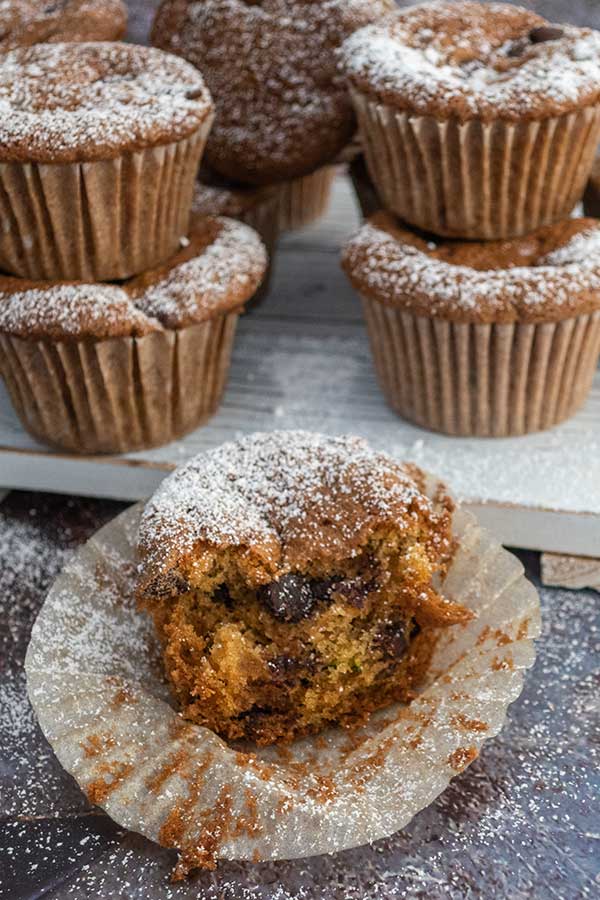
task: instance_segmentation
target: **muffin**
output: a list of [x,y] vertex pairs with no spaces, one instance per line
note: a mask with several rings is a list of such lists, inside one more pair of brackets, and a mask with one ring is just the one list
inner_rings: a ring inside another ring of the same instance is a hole
[[507,436],[548,428],[572,415],[582,404],[589,392],[600,352],[600,222],[592,219],[571,219],[540,229],[525,237],[504,241],[476,243],[427,239],[398,224],[387,213],[378,213],[345,245],[342,266],[362,298],[377,374],[388,402],[401,416],[423,427],[455,435]]
[[200,69],[216,104],[215,122],[207,145],[206,160],[210,167],[229,179],[261,185],[294,179],[316,172],[321,167],[331,163],[352,138],[355,128],[351,102],[337,67],[336,50],[353,31],[371,22],[394,8],[393,0],[333,0],[263,0],[259,3],[249,3],[244,0],[163,0],[152,28],[152,43],[182,56]]
[[470,619],[468,610],[439,596],[432,584],[434,573],[443,573],[452,553],[450,499],[435,506],[423,493],[422,474],[370,449],[365,440],[292,432],[252,435],[192,459],[166,480],[146,507],[140,526],[139,601],[151,614],[162,644],[165,670],[183,716],[229,739],[245,738],[262,744],[284,741],[334,725],[350,726],[364,721],[370,712],[393,701],[411,699],[426,669],[438,629]]
[[76,453],[118,453],[166,443],[196,427],[217,410],[226,378],[238,314],[259,285],[266,267],[266,253],[257,234],[244,225],[221,217],[197,220],[186,245],[164,265],[120,284],[35,282],[0,276],[0,370],[21,423],[35,438],[60,449]]
[[162,262],[178,250],[180,237],[187,233],[194,180],[212,117],[212,103],[199,73],[190,64],[154,49],[114,42],[39,44],[0,55],[0,217],[5,226],[0,231],[0,270],[31,280],[105,280],[129,278]]
[[44,42],[83,41],[114,41],[123,38],[127,25],[127,9],[122,0],[62,0],[45,4],[34,0],[4,0],[0,6],[0,52]]
[[497,239],[519,236],[566,217],[582,196],[600,136],[600,34],[590,29],[552,25],[531,11],[500,3],[438,2],[417,6],[355,33],[344,44],[341,55],[360,126],[369,172],[386,207],[412,225],[442,236],[478,239]]

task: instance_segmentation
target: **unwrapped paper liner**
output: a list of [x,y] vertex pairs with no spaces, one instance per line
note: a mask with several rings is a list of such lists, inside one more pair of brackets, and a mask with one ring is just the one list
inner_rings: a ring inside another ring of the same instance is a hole
[[477,239],[500,239],[522,235],[568,216],[583,194],[592,166],[600,136],[600,106],[587,107],[565,116],[515,123],[499,121],[488,123],[476,119],[463,123],[453,119],[442,120],[400,112],[353,89],[352,96],[358,119],[369,173],[385,206],[411,225],[441,236]]
[[[354,847],[393,834],[436,798],[477,755],[484,741],[501,731],[509,704],[522,692],[523,671],[534,663],[533,640],[540,632],[539,601],[535,589],[525,578],[521,564],[468,514],[458,508],[452,521],[458,549],[441,588],[445,596],[469,607],[477,614],[469,624],[442,630],[436,644],[427,683],[419,697],[407,707],[392,706],[375,715],[368,726],[354,733],[337,729],[284,746],[250,750],[231,747],[208,729],[183,721],[173,709],[161,672],[158,648],[150,620],[136,609],[133,597],[138,522],[141,505],[126,510],[81,548],[54,584],[34,626],[25,664],[30,699],[43,731],[65,769],[72,774],[89,797],[121,825],[180,852],[179,875],[196,865],[214,865],[216,858],[260,860],[305,857]],[[430,478],[427,491],[433,498],[441,486]]]

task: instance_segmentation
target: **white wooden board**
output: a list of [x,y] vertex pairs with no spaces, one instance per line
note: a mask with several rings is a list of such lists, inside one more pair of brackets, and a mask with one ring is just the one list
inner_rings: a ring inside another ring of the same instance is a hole
[[229,383],[222,408],[212,421],[183,440],[165,447],[119,457],[85,458],[62,456],[38,444],[21,429],[4,390],[0,388],[0,486],[44,490],[136,500],[149,494],[172,467],[198,452],[244,432],[282,428],[308,428],[332,433],[351,432],[367,436],[371,442],[401,457],[412,459],[446,479],[456,493],[504,543],[519,547],[592,556],[600,554],[600,372],[588,404],[574,419],[548,432],[512,439],[461,439],[432,434],[402,421],[387,407],[377,386],[359,304],[338,266],[339,247],[345,235],[358,225],[358,215],[348,182],[340,178],[329,215],[316,226],[287,237],[280,245],[271,293],[259,309],[245,317],[240,324]]

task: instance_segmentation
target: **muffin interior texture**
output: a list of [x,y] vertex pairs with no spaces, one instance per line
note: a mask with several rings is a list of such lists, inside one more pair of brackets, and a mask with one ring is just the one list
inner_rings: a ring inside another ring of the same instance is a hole
[[[391,508],[364,515],[374,496],[355,496],[346,504],[346,490],[360,487],[348,471],[319,498],[303,510],[312,520],[307,532],[320,537],[320,552],[311,552],[308,546],[294,545],[295,520],[279,537],[281,547],[265,552],[266,543],[200,540],[165,573],[144,583],[144,564],[142,560],[141,604],[149,610],[162,643],[165,671],[184,717],[206,726],[227,739],[248,739],[260,744],[285,741],[335,725],[351,726],[364,722],[371,712],[394,701],[410,701],[426,671],[438,629],[468,620],[469,611],[442,598],[432,586],[432,575],[443,570],[451,554],[449,499],[436,514],[413,481],[409,489],[414,496],[400,516],[393,511],[394,489],[404,477],[404,489],[411,483],[406,474],[392,465],[386,475],[397,480],[389,485]],[[167,503],[164,495],[150,511],[150,518]],[[372,456],[377,479],[381,475],[379,457]],[[154,518],[153,535],[161,534]]]

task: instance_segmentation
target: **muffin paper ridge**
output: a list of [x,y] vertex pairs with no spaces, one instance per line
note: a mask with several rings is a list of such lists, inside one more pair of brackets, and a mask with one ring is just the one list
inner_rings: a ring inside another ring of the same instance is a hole
[[84,340],[68,342],[30,341],[0,334],[0,371],[5,381],[14,407],[24,427],[36,438],[60,449],[78,453],[118,453],[166,443],[192,430],[217,411],[226,381],[239,310],[178,331],[162,330],[139,338],[125,337],[100,341]]
[[363,295],[363,305],[378,380],[389,404],[399,415],[425,428],[453,435],[496,436],[518,435],[551,427],[572,416],[585,401],[591,387],[600,351],[600,311],[552,323],[471,324],[428,318],[387,306]]
[[[508,706],[521,692],[523,671],[534,663],[533,641],[540,629],[539,601],[519,562],[459,507],[452,521],[458,549],[442,586],[443,593],[468,605],[478,614],[470,623],[450,629],[438,642],[428,684],[410,707],[382,709],[361,732],[331,731],[278,748],[270,747],[253,752],[230,746],[206,729],[183,721],[171,707],[160,667],[158,649],[148,617],[136,610],[133,595],[140,505],[128,509],[81,547],[52,588],[34,626],[25,664],[30,698],[42,729],[64,767],[75,777],[92,802],[98,803],[118,822],[180,852],[179,876],[198,863],[212,867],[218,858],[258,860],[303,857],[357,846],[394,833],[430,802],[476,757],[484,740],[501,730]],[[443,486],[429,477],[427,492],[434,499]]]
[[102,161],[58,164],[0,163],[0,268],[6,272],[33,280],[103,281],[126,278],[156,266],[179,248],[180,237],[187,235],[194,180],[211,124],[210,116],[197,132],[179,141]]
[[519,236],[566,217],[583,195],[600,136],[600,106],[592,106],[560,117],[514,123],[499,121],[487,124],[475,119],[462,124],[456,119],[441,120],[398,111],[352,88],[351,92],[358,119],[369,173],[385,206],[411,225],[442,236],[475,239],[497,239]]

